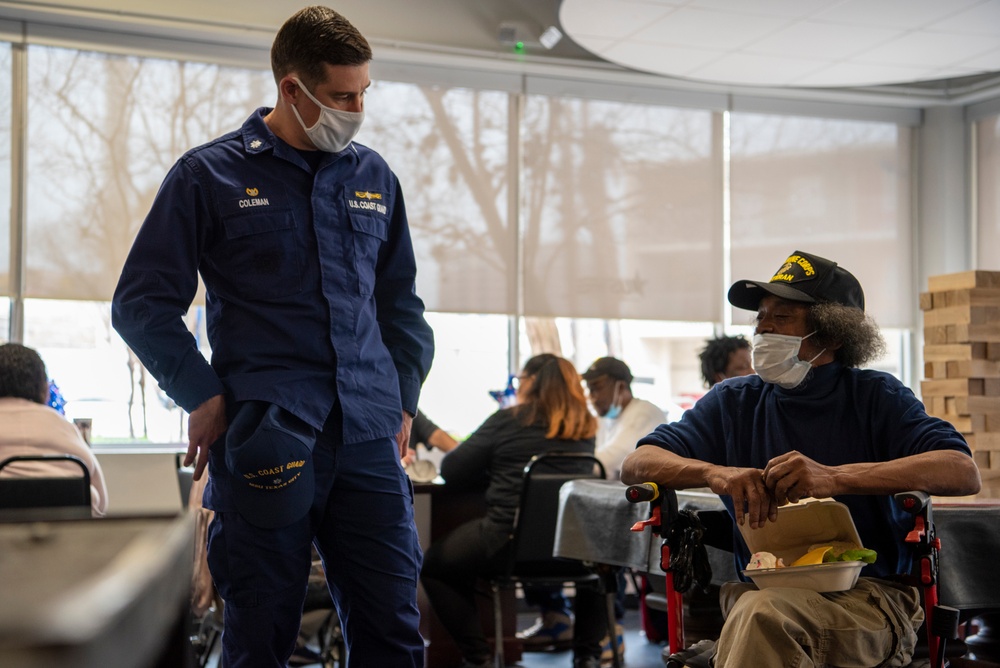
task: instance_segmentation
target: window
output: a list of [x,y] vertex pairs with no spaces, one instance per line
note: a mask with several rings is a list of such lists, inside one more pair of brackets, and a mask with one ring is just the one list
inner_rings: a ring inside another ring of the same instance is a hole
[[[37,348],[67,400],[67,417],[93,417],[93,440],[143,440],[175,442],[186,439],[186,419],[140,367],[110,325],[110,300],[127,252],[166,171],[184,151],[240,125],[254,108],[271,100],[274,85],[269,73],[195,64],[33,46],[28,50],[29,64],[27,207],[27,272],[25,312],[25,344]],[[188,316],[192,330],[198,332],[200,308],[194,306]]]
[[995,271],[1000,270],[1000,255],[997,251],[1000,247],[1000,116],[991,116],[977,122],[977,145],[976,186],[978,269]]
[[435,332],[435,359],[421,394],[420,409],[439,426],[459,439],[464,439],[500,406],[489,394],[489,390],[502,390],[506,385],[508,373],[508,316],[481,314],[455,314],[428,312],[425,317]]
[[[0,295],[10,295],[10,250],[11,174],[11,154],[12,136],[11,131],[12,109],[11,105],[12,95],[12,56],[10,43],[0,42]],[[0,303],[3,309],[0,313],[0,341],[8,339],[9,301],[3,298]]]
[[669,320],[717,320],[721,314],[721,162],[713,159],[712,113],[708,111],[534,95],[527,98],[522,131],[523,158],[524,312],[530,316],[559,316]]
[[[883,123],[732,113],[731,118],[731,141],[732,279],[767,280],[794,249],[809,252],[834,260],[853,273],[866,287],[866,309],[884,327],[910,327],[912,318],[911,222],[909,204],[909,131],[898,125]],[[733,322],[739,323],[741,314],[734,310]]]
[[200,64],[156,60],[41,47],[29,48],[29,108],[27,297],[63,299],[110,300],[129,247],[167,170],[185,151],[241,124],[253,109],[271,98],[274,83],[269,74]]
[[[697,355],[726,314],[724,276],[766,278],[797,247],[835,259],[869,285],[870,310],[886,329],[891,353],[875,366],[905,376],[911,312],[909,131],[894,124],[734,113],[730,122],[731,227],[724,226],[724,113],[717,111],[533,93],[518,101],[505,91],[376,80],[367,101],[367,119],[357,140],[381,153],[398,176],[405,196],[418,265],[417,287],[437,339],[437,356],[421,398],[421,409],[442,426],[461,438],[497,408],[488,391],[504,387],[508,370],[512,318],[519,318],[521,363],[532,351],[557,350],[583,371],[595,357],[613,353],[633,367],[635,394],[659,404],[675,417],[704,392]],[[110,325],[109,304],[122,264],[162,178],[183,152],[240,125],[256,106],[273,104],[274,86],[270,72],[38,46],[28,47],[28,131],[26,227],[25,342],[41,352],[68,402],[67,415],[94,419],[94,440],[185,441],[186,417],[139,367]],[[10,299],[11,47],[0,43],[0,326],[8,330]],[[980,131],[980,248],[997,245],[996,189],[989,189],[997,135],[996,121],[987,119]],[[196,303],[185,317],[202,353],[209,355],[202,307]],[[732,331],[749,333],[750,314],[735,313]],[[512,185],[519,195],[517,212],[511,208]]]
[[404,194],[418,265],[417,289],[429,310],[462,313],[514,313],[516,308],[516,233],[508,218],[507,193],[508,161],[508,96],[504,93],[375,81],[366,102],[366,120],[358,139],[383,155],[399,179]]

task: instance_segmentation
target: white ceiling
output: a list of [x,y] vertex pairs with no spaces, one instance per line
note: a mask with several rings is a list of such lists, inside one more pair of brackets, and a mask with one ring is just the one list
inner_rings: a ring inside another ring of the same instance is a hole
[[628,68],[680,78],[726,84],[807,87],[836,87],[893,84],[953,78],[1000,71],[1000,0],[563,0],[559,14],[564,31],[578,44],[602,58]]
[[[964,85],[989,93],[1000,83],[1000,0],[170,0],[0,0],[0,17],[70,28],[96,28],[143,36],[185,37],[194,40],[249,44],[265,49],[282,21],[309,1],[325,2],[347,16],[372,41],[376,56],[398,48],[526,63],[566,62],[613,71],[620,67],[710,86],[812,87],[839,88],[920,82],[920,88],[944,99],[960,95]],[[498,28],[509,20],[537,33],[554,24],[567,35],[550,51],[532,43],[519,55],[498,41]]]

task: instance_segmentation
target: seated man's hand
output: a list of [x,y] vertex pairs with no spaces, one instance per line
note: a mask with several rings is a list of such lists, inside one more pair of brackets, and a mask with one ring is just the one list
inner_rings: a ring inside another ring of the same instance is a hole
[[834,468],[823,465],[796,451],[792,451],[774,458],[768,462],[763,475],[765,485],[779,505],[798,502],[800,499],[809,497],[822,498],[833,496],[837,492],[835,484]]
[[732,497],[737,524],[742,525],[747,517],[751,528],[759,528],[769,519],[773,521],[776,517],[778,504],[764,482],[764,475],[760,468],[716,467],[707,478],[709,488],[719,496],[727,495]]

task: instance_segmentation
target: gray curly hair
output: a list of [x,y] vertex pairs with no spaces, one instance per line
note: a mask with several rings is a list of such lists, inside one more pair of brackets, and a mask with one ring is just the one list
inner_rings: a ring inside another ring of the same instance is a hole
[[807,315],[807,323],[810,329],[816,332],[814,336],[815,344],[821,347],[829,347],[840,344],[835,353],[835,359],[846,367],[860,367],[883,356],[886,351],[886,344],[875,321],[862,310],[836,303],[817,303],[810,306]]

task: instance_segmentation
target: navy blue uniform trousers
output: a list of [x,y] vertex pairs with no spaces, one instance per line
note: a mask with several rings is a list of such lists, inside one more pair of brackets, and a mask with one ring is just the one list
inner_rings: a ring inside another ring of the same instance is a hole
[[278,529],[262,529],[249,524],[225,502],[228,478],[224,463],[223,438],[211,447],[209,466],[217,509],[209,530],[208,558],[210,571],[225,605],[221,668],[284,668],[295,646],[311,564],[311,545],[314,541],[325,565],[327,581],[340,618],[348,650],[349,668],[423,667],[424,647],[418,628],[419,616],[416,604],[416,589],[422,558],[413,518],[412,486],[401,468],[397,443],[391,438],[346,445],[341,442],[339,420],[330,420],[318,439],[313,455],[317,490],[311,511],[297,523]]

